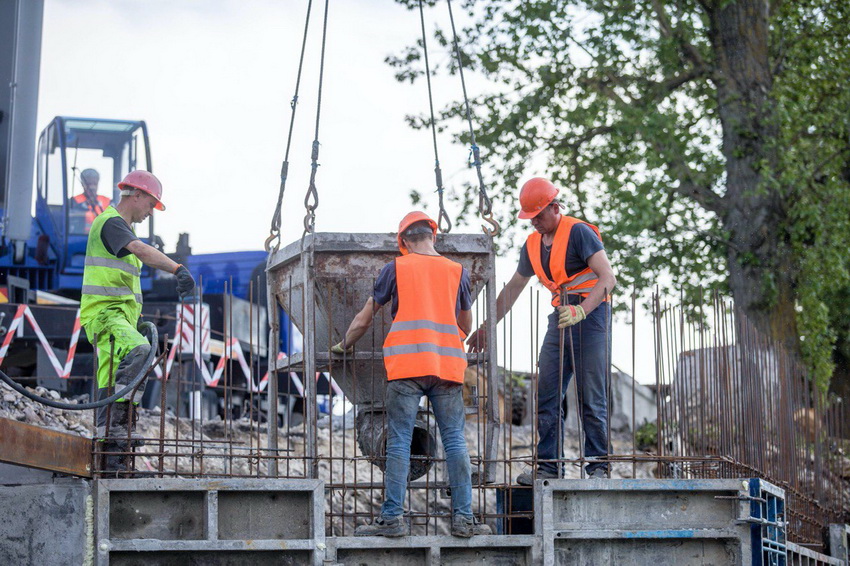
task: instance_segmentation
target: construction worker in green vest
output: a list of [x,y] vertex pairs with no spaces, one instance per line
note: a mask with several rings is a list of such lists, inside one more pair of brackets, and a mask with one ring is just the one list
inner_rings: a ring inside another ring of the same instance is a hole
[[[178,293],[182,299],[192,293],[196,283],[188,269],[137,238],[131,225],[144,221],[155,210],[166,210],[161,201],[162,189],[160,181],[148,171],[137,170],[129,173],[118,185],[122,197],[117,205],[110,206],[94,219],[88,237],[82,291],[80,319],[90,341],[97,346],[98,399],[109,396],[110,388],[122,389],[142,371],[149,369],[145,365],[151,346],[137,328],[142,308],[140,273],[143,264],[176,275]],[[109,439],[105,451],[126,452],[128,438],[133,429],[129,399],[120,399],[107,410],[106,406],[97,411],[97,437]],[[107,458],[107,470],[120,470],[124,458]],[[136,405],[141,398],[145,384],[143,380],[132,400]],[[141,445],[140,440],[135,436],[132,444]]]

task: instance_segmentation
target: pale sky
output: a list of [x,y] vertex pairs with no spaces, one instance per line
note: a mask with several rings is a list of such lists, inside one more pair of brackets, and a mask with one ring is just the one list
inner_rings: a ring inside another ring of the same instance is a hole
[[[277,197],[307,2],[296,0],[45,0],[38,122],[39,131],[56,115],[145,120],[149,130],[154,173],[163,181],[167,211],[156,215],[156,231],[164,240],[167,251],[173,251],[179,232],[188,232],[194,253],[263,249]],[[421,208],[436,218],[431,132],[410,130],[403,116],[428,112],[425,82],[412,85],[395,82],[392,69],[382,61],[416,40],[420,33],[418,12],[410,12],[389,0],[331,1],[319,140],[322,144],[317,184],[320,195],[316,231],[391,232],[412,207],[408,195],[415,187],[427,197]],[[284,201],[282,237],[284,245],[300,237],[315,121],[323,2],[315,0],[290,158],[290,174]],[[475,177],[466,165],[468,148],[452,144],[448,132],[437,138],[447,190]],[[638,381],[653,381],[651,323],[638,319]],[[613,363],[631,374],[631,326],[614,323]],[[435,106],[439,108],[462,95],[457,77],[435,80]],[[530,370],[530,343],[515,323],[514,368]],[[512,250],[496,263],[499,286],[512,276],[518,254]],[[468,77],[471,96],[489,87],[482,78]],[[528,321],[527,298],[515,307],[515,321]],[[450,55],[430,42],[432,62],[445,62]],[[429,10],[425,17],[446,19],[444,10]],[[454,231],[469,232],[478,229],[476,224]],[[517,204],[495,201],[500,208]],[[545,169],[527,175],[545,175]]]

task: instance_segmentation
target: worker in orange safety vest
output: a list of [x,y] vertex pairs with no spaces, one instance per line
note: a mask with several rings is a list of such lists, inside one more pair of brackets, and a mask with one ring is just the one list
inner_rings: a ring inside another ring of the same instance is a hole
[[[608,418],[607,377],[610,364],[610,307],[607,297],[617,283],[597,227],[582,220],[561,214],[561,205],[556,199],[560,191],[548,179],[536,177],[522,185],[519,197],[521,208],[519,219],[529,219],[535,231],[529,235],[522,249],[517,270],[497,299],[497,321],[503,319],[533,275],[551,292],[551,303],[556,309],[550,314],[548,328],[539,354],[537,389],[538,393],[537,422],[538,426],[537,469],[520,473],[516,483],[533,486],[534,479],[560,478],[563,455],[563,434],[566,412],[564,401],[570,379],[575,375],[584,434],[584,455],[589,462],[585,469],[590,478],[605,478],[608,474]],[[485,323],[467,339],[471,351],[484,351],[488,342]]]
[[85,221],[83,233],[88,234],[95,218],[105,210],[112,203],[108,197],[98,194],[99,174],[96,169],[88,168],[81,172],[80,177],[84,192],[71,198],[72,207],[71,214],[76,215],[84,214]]
[[387,430],[385,484],[385,498],[380,516],[369,525],[361,525],[355,529],[355,536],[402,536],[409,533],[403,513],[410,463],[410,447],[421,396],[428,397],[442,437],[452,495],[452,535],[463,537],[490,533],[489,526],[476,523],[471,510],[471,468],[464,432],[464,411],[462,387],[467,361],[462,340],[470,328],[472,299],[469,274],[460,264],[441,256],[435,249],[437,223],[422,212],[411,212],[400,222],[397,239],[401,255],[383,268],[374,286],[374,292],[351,323],[343,340],[331,349],[333,354],[346,355],[370,327],[375,313],[385,304],[392,303],[393,323],[383,345],[383,355],[388,381],[386,396]]

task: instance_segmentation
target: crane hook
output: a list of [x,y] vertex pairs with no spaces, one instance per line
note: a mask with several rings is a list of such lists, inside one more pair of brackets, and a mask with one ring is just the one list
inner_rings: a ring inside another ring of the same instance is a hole
[[485,234],[492,238],[496,237],[501,233],[501,229],[500,225],[493,217],[492,213],[482,217],[492,228],[491,230],[486,226],[482,225],[482,229]]

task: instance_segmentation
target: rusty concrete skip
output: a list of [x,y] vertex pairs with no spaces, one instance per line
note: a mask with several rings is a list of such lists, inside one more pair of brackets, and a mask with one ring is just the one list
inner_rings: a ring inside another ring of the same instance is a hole
[[92,439],[52,430],[0,417],[0,462],[30,467],[88,478],[92,477],[91,469]]

